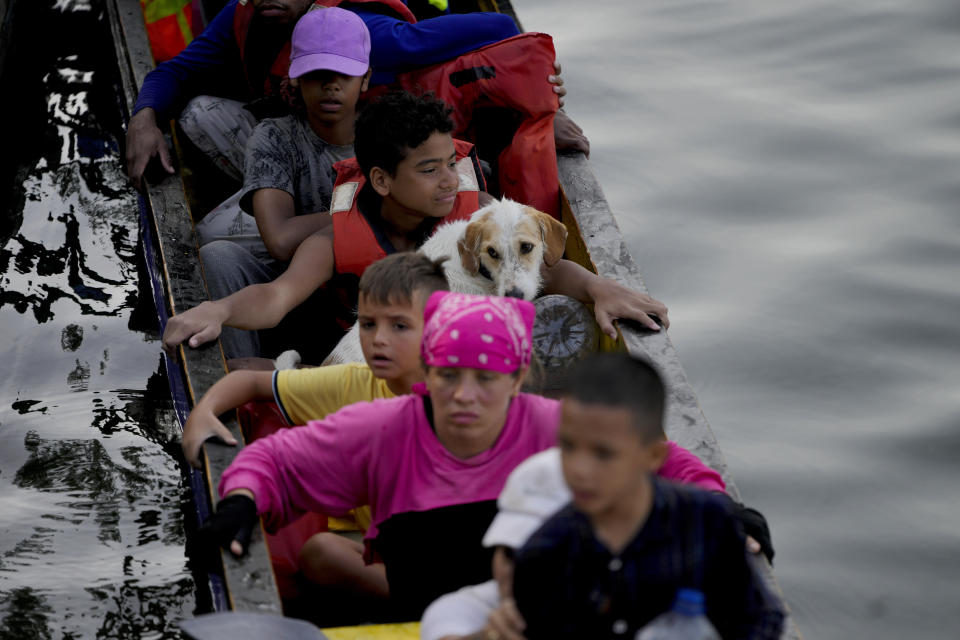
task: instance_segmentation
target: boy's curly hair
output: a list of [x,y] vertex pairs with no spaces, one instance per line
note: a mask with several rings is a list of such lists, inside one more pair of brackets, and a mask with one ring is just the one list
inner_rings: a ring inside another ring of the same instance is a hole
[[365,177],[369,177],[370,170],[377,166],[392,176],[396,174],[397,165],[406,157],[409,150],[419,146],[435,133],[450,133],[455,126],[449,115],[454,111],[430,92],[418,97],[404,91],[396,91],[384,95],[363,108],[356,121],[354,147],[356,159]]

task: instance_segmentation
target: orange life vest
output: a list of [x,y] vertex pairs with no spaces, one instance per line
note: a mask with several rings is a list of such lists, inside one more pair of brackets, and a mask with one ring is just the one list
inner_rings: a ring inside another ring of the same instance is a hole
[[140,0],[147,33],[155,63],[159,64],[176,56],[192,41],[197,26],[202,24],[195,10],[196,0]]
[[[290,62],[291,45],[289,39],[273,62],[268,75],[262,87],[249,86],[255,97],[271,95],[280,91],[281,83],[286,80]],[[249,33],[250,25],[255,13],[252,3],[247,0],[239,0],[235,12],[233,26],[234,34],[239,50],[245,74],[247,73],[247,65],[245,60],[247,39]],[[345,2],[358,3],[373,3],[383,5],[390,9],[400,18],[410,23],[415,23],[416,19],[413,14],[401,0],[315,0],[314,4],[323,7],[335,7]],[[247,75],[248,84],[252,85],[251,80]]]
[[[335,164],[337,176],[332,195],[330,211],[333,221],[335,272],[340,275],[350,274],[359,278],[370,264],[388,255],[388,249],[382,246],[375,231],[358,206],[358,197],[366,181],[355,157]],[[484,183],[472,144],[454,139],[459,179],[458,191],[452,210],[441,220],[448,221],[468,219],[479,207],[479,193]]]
[[460,137],[470,128],[475,109],[483,107],[504,107],[517,113],[521,122],[510,143],[499,155],[498,177],[503,195],[541,210],[559,218],[559,184],[554,133],[554,117],[559,105],[558,98],[546,78],[554,72],[555,51],[550,35],[536,33],[525,33],[462,55],[450,61],[419,70],[398,74],[397,83],[412,94],[432,91],[454,109],[452,116],[456,125],[454,135]]

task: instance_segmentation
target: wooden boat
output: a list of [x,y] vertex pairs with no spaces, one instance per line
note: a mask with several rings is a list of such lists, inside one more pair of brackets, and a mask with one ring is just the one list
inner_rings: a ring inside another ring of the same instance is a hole
[[[144,247],[161,322],[207,299],[184,177],[185,172],[150,183],[141,201]],[[558,155],[563,221],[569,232],[565,256],[593,271],[641,292],[647,289],[625,243],[606,198],[586,157],[578,153]],[[714,435],[704,415],[666,332],[652,333],[621,322],[617,341],[602,336],[600,346],[602,350],[625,350],[653,361],[667,380],[670,391],[666,430],[671,437],[721,473],[733,498],[740,497]],[[222,551],[223,578],[212,576],[208,585],[213,610],[282,614],[282,609],[262,528],[254,532],[248,555],[240,559]],[[138,88],[154,65],[138,0],[106,0],[128,111],[132,109]],[[182,350],[181,363],[168,362],[168,371],[175,404],[182,424],[190,406],[227,370],[219,344],[206,348]],[[214,492],[222,473],[239,449],[210,442],[204,445],[205,473],[191,472],[198,519],[203,520],[215,502]],[[418,638],[416,624],[324,630],[329,638]],[[509,0],[462,0],[454,5],[460,9],[504,12],[517,19]],[[780,594],[765,559],[753,559],[774,594]],[[800,638],[794,623],[788,618],[784,638]],[[235,418],[226,423],[239,442],[244,438]]]

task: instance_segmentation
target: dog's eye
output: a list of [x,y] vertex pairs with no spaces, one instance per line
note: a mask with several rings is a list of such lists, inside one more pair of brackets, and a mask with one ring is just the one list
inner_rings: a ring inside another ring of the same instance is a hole
[[497,251],[492,247],[489,247],[487,251],[488,255],[492,258],[496,260],[499,259],[499,255]]
[[520,245],[520,250],[521,254],[526,254],[530,253],[533,249],[533,244],[529,242],[522,242]]

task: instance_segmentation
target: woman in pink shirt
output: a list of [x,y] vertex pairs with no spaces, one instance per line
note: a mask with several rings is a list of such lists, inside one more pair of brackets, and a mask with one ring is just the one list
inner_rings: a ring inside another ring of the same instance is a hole
[[[360,505],[371,505],[372,523],[365,535],[369,560],[379,556],[385,566],[392,598],[402,615],[416,618],[433,599],[460,586],[489,579],[491,555],[481,544],[482,535],[496,513],[496,499],[511,471],[525,458],[554,444],[560,409],[559,402],[519,392],[530,364],[534,306],[522,300],[437,292],[427,302],[421,352],[426,368],[426,383],[412,395],[352,405],[307,426],[283,431],[245,447],[224,474],[219,488],[223,498],[211,527],[254,521],[259,512],[269,528],[280,526],[306,511],[320,511],[337,517]],[[234,537],[240,525],[225,532],[234,552],[243,552],[244,536]]]

